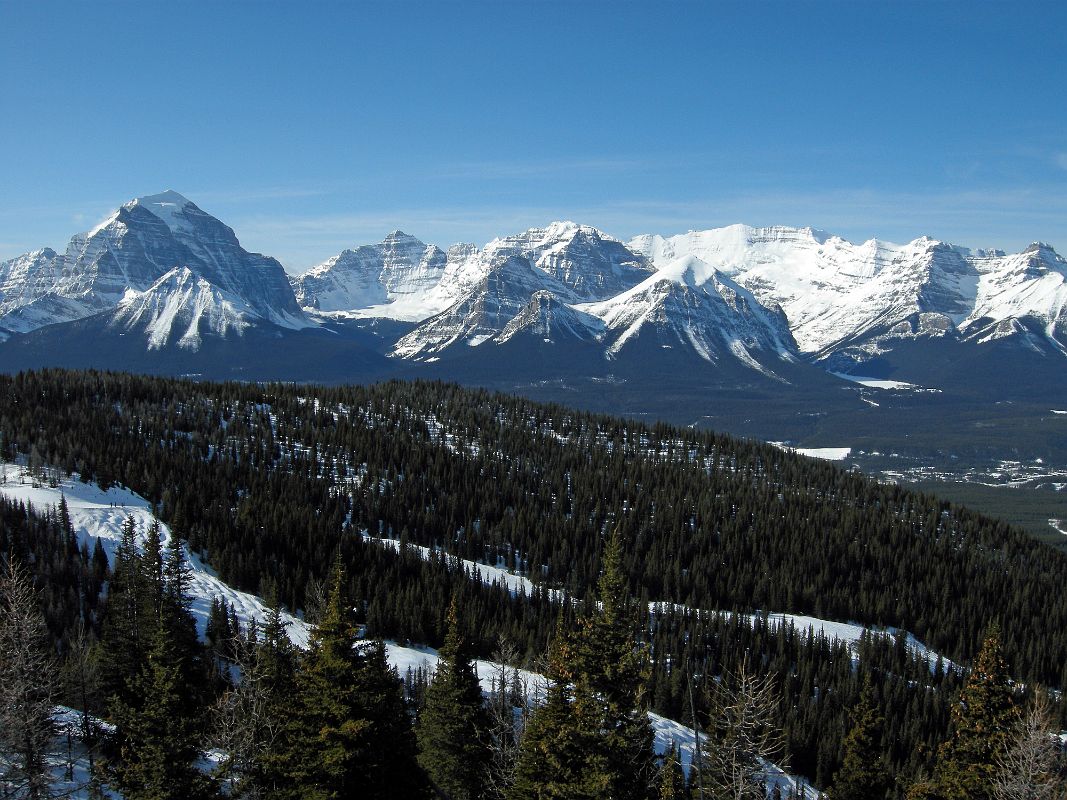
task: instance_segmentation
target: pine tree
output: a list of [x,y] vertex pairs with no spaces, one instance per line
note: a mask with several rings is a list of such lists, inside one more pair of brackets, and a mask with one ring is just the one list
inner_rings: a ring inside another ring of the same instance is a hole
[[652,731],[646,708],[647,655],[634,641],[637,622],[621,566],[621,541],[616,529],[604,553],[604,571],[598,585],[598,602],[582,621],[574,638],[564,635],[559,623],[549,662],[549,685],[546,703],[535,711],[521,743],[516,779],[510,798],[529,800],[536,798],[598,797],[616,800],[641,800],[653,793],[656,774]]
[[489,721],[483,702],[479,681],[467,643],[460,630],[456,598],[454,597],[447,616],[448,629],[433,679],[426,691],[425,702],[417,723],[418,760],[435,788],[454,800],[474,800],[482,796],[491,754],[489,742]]
[[882,754],[882,720],[873,702],[873,686],[868,672],[865,677],[859,701],[851,713],[852,727],[844,741],[844,756],[842,766],[836,773],[828,793],[831,800],[876,800],[884,797],[892,782]]
[[576,715],[586,727],[584,732],[589,738],[588,769],[601,786],[602,796],[621,800],[646,798],[655,782],[655,766],[651,723],[648,718],[646,689],[649,675],[648,653],[635,642],[638,623],[635,604],[631,601],[622,564],[622,546],[619,530],[615,527],[604,552],[603,573],[598,584],[598,608],[582,620],[576,649],[577,677],[575,704]]
[[268,765],[285,723],[286,702],[294,691],[295,651],[286,633],[278,606],[274,604],[260,637],[256,625],[251,625],[247,638],[240,640],[235,647],[235,663],[240,671],[240,682],[224,694],[214,709],[214,741],[226,755],[217,772],[226,787],[226,795],[237,798],[258,798],[269,796],[272,787],[268,776]]
[[139,673],[144,662],[146,652],[145,633],[145,586],[136,539],[136,524],[132,514],[124,521],[119,545],[116,550],[108,587],[106,610],[102,628],[99,652],[100,663],[101,691],[105,698],[117,697],[131,703],[136,699],[128,695],[129,684]]
[[992,800],[997,772],[997,758],[1007,750],[1018,715],[1005,661],[1001,653],[999,627],[993,626],[988,631],[974,666],[952,711],[949,739],[939,748],[933,779],[912,786],[908,793],[909,800]]
[[363,717],[370,722],[369,748],[366,755],[367,765],[367,785],[362,797],[368,800],[390,800],[395,797],[417,798],[425,795],[427,787],[426,777],[416,759],[416,740],[403,694],[403,686],[395,669],[388,663],[385,645],[380,640],[358,644],[363,661],[356,681]]
[[572,663],[574,659],[573,646],[559,621],[549,652],[546,676],[548,681],[545,702],[534,710],[521,741],[514,782],[507,795],[508,800],[593,800],[602,796],[587,768],[587,741],[575,717]]
[[673,741],[664,756],[659,771],[659,779],[656,800],[687,800],[687,794],[686,782],[677,747]]

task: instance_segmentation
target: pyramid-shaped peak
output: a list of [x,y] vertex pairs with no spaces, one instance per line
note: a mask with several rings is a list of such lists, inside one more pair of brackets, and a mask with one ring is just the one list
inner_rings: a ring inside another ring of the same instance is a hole
[[173,189],[167,189],[162,192],[156,194],[139,197],[138,202],[148,204],[152,204],[156,203],[182,205],[189,204],[191,201]]
[[417,237],[408,234],[399,229],[396,229],[387,235],[384,240],[386,242],[398,240],[416,240]]
[[158,216],[162,214],[168,214],[182,209],[189,205],[194,205],[188,199],[176,191],[168,189],[160,193],[139,197],[127,204],[129,206],[140,205]]

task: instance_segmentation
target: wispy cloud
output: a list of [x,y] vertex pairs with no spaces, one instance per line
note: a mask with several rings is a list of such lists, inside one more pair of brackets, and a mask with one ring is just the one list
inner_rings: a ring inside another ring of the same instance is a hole
[[871,238],[903,242],[925,235],[967,246],[1018,250],[1037,238],[1067,246],[1067,196],[1051,187],[985,191],[891,192],[868,190],[743,192],[685,201],[627,198],[601,204],[520,205],[411,207],[361,213],[296,216],[252,215],[230,221],[245,246],[277,256],[292,271],[303,269],[349,247],[377,241],[396,228],[442,246],[462,240],[481,244],[493,238],[562,219],[570,219],[597,227],[624,240],[640,233],[660,233],[666,235],[742,222],[754,225],[810,225],[858,242]]
[[582,174],[617,174],[634,172],[664,166],[645,159],[609,159],[592,157],[536,160],[474,161],[445,164],[433,170],[436,177],[460,179],[510,179]]

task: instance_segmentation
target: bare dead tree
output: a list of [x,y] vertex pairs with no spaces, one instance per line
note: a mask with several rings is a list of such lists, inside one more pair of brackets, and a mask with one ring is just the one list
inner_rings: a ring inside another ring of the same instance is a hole
[[519,660],[518,650],[505,636],[501,636],[491,657],[497,666],[492,679],[494,688],[488,707],[491,730],[491,756],[486,775],[486,797],[505,798],[514,782],[521,736],[532,710],[530,704],[529,687],[517,665]]
[[702,776],[707,793],[718,800],[763,800],[765,792],[762,782],[767,762],[780,762],[784,752],[785,737],[777,725],[778,694],[772,677],[768,675],[759,676],[748,666],[747,659],[743,659],[734,672],[725,674],[715,684],[712,692],[707,744],[703,753]]
[[56,728],[54,706],[58,691],[56,658],[49,651],[46,625],[29,575],[24,568],[10,560],[0,571],[0,786],[9,796],[37,800],[49,796],[53,782],[48,761],[55,747]]
[[1062,800],[1067,797],[1067,784],[1060,773],[1063,767],[1061,747],[1054,733],[1052,709],[1047,693],[1039,690],[1034,695],[1025,714],[1020,716],[1009,742],[997,760],[998,774],[993,786],[994,796],[998,800]]
[[[93,642],[93,638],[80,620],[70,639],[69,646],[63,665],[62,677],[66,695],[76,704],[79,712],[79,734],[87,760],[90,774],[94,773],[96,751],[100,740],[97,722],[89,711],[100,689],[100,681],[98,661]],[[68,775],[73,771],[68,765]]]
[[277,701],[272,691],[270,672],[257,641],[256,628],[244,636],[239,634],[233,638],[230,649],[234,654],[233,671],[239,678],[238,683],[220,698],[213,709],[211,745],[219,748],[225,756],[217,772],[228,797],[255,800],[263,796],[263,787],[257,778],[261,777],[264,757],[274,744],[281,732],[283,720],[276,712]]

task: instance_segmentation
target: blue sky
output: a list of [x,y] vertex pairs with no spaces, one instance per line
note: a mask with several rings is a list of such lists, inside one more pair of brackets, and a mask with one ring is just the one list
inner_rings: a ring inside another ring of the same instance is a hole
[[1066,4],[847,2],[737,3],[633,2],[353,3],[39,2],[0,0],[0,259],[45,245],[59,248],[129,198],[173,187],[233,227],[246,247],[276,256],[293,272],[398,228],[438,244],[486,239],[561,218],[577,219],[624,238],[643,232],[673,233],[733,223],[812,225],[859,241],[874,236],[901,242],[925,234],[968,245],[1017,249],[1041,239],[1067,250],[1067,17]]

